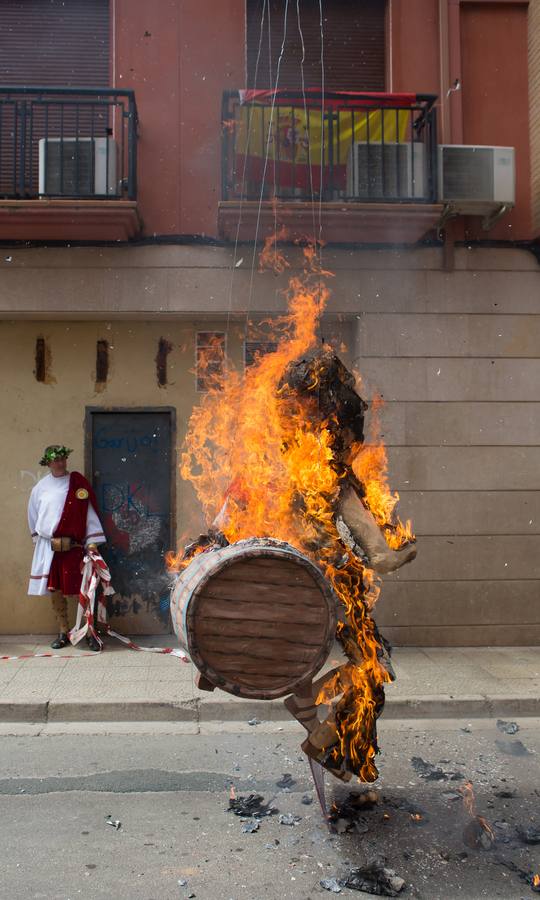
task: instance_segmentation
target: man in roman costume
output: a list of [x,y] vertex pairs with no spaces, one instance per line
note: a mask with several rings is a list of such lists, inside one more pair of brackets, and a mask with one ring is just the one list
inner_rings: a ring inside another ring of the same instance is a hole
[[[59,649],[69,644],[67,596],[80,594],[82,562],[85,548],[97,550],[97,546],[106,540],[97,512],[96,498],[90,483],[78,472],[67,473],[67,457],[73,451],[62,445],[51,445],[45,449],[40,465],[49,467],[49,473],[35,485],[31,493],[28,506],[28,522],[33,541],[35,545],[28,591],[31,596],[51,595],[54,610],[58,623],[59,635],[51,645],[52,649]],[[88,642],[90,649],[97,651],[101,649],[97,641],[90,635]]]

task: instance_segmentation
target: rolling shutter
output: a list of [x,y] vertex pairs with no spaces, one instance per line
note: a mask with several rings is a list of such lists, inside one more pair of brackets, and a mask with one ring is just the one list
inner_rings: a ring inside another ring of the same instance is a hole
[[[348,90],[385,91],[385,0],[323,0],[324,64],[326,90]],[[265,14],[262,32],[261,49],[256,86],[255,75],[261,32],[261,22],[264,0],[247,0],[247,63],[248,87],[269,88],[275,85],[277,63],[283,41],[286,0],[269,0],[270,15]],[[300,0],[300,21],[305,50],[304,75],[306,87],[321,88],[321,37],[319,0]],[[284,51],[280,67],[279,88],[301,89],[302,44],[298,23],[296,2],[289,0]]]
[[19,86],[25,85],[105,87],[109,85],[109,0],[3,0],[0,4],[0,84]]

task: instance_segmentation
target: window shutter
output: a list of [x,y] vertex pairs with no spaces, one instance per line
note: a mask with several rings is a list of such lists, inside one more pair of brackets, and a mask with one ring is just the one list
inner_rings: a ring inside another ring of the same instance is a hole
[[110,84],[109,65],[109,0],[3,0],[0,4],[0,84],[19,86],[25,85],[106,87]]
[[[323,0],[324,69],[326,90],[348,90],[385,91],[385,0]],[[261,27],[263,0],[247,0],[247,61],[248,87],[269,88],[275,86],[276,70],[283,40],[285,0],[269,0],[270,12],[270,36],[268,28],[268,16],[265,14],[256,86],[255,74]],[[305,49],[304,76],[306,88],[321,88],[321,45],[319,0],[300,0],[300,21]],[[285,46],[280,68],[279,87],[298,90],[302,87],[301,74],[302,45],[298,25],[296,1],[289,0]]]

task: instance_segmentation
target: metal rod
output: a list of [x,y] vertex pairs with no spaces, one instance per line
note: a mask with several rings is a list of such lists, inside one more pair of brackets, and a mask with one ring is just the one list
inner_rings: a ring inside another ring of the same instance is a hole
[[136,200],[137,194],[137,111],[134,94],[128,94],[129,101],[128,106],[129,110],[128,137],[128,198],[131,200]]

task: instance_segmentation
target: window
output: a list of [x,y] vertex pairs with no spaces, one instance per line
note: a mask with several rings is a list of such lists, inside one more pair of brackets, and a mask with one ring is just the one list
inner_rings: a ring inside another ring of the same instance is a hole
[[[324,62],[325,87],[326,91],[339,90],[385,91],[385,0],[365,0],[355,3],[350,0],[325,0],[323,8]],[[264,5],[263,0],[247,0],[247,58],[248,88],[269,88],[275,85],[277,64],[283,40],[286,0],[269,0],[269,16],[265,14],[257,79],[255,86],[255,72],[261,34],[261,18]],[[306,88],[321,88],[321,37],[319,0],[300,0],[300,21],[305,49],[304,75]],[[297,90],[302,86],[301,75],[302,43],[298,26],[296,3],[288,2],[286,42],[280,68],[279,87]]]
[[196,386],[198,392],[206,392],[211,386],[218,387],[224,372],[225,352],[225,332],[197,332],[196,343]]
[[104,87],[109,85],[109,0],[2,0],[0,7],[0,82],[7,85],[74,86]]
[[[109,0],[0,0],[0,85],[68,88],[79,87],[107,87],[109,83]],[[94,193],[94,168],[92,161],[94,146],[89,137],[103,137],[109,133],[112,106],[92,106],[86,101],[63,95],[45,98],[15,95],[9,99],[3,94],[0,105],[0,196],[37,195],[39,174],[38,149],[41,139],[49,138],[44,152],[48,160],[45,193],[80,196]],[[81,140],[75,152],[59,142],[61,138]]]
[[277,348],[278,344],[274,341],[244,341],[244,364],[246,369],[253,364],[257,358],[266,354],[274,352]]

